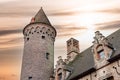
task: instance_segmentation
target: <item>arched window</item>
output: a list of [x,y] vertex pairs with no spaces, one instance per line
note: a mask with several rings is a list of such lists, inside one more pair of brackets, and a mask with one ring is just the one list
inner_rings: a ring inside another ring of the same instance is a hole
[[58,76],[59,80],[62,80],[62,73],[58,74]]
[[104,59],[105,55],[104,49],[102,44],[100,44],[96,47],[98,60]]
[[103,59],[105,56],[104,50],[103,49],[99,51],[98,54],[100,59]]

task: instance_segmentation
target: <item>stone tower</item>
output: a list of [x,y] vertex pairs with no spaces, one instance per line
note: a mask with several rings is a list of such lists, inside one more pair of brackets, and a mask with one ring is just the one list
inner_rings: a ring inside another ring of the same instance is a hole
[[54,70],[54,43],[56,35],[56,31],[54,27],[51,25],[47,17],[42,8],[39,11],[31,21],[29,25],[28,23],[27,27],[26,25],[23,31],[24,37],[24,50],[22,64],[21,76],[21,80],[49,80],[51,75],[53,74]]
[[80,50],[79,49],[79,41],[73,38],[70,38],[67,42],[67,57],[69,61],[75,60],[73,59],[75,58],[78,53],[79,55]]

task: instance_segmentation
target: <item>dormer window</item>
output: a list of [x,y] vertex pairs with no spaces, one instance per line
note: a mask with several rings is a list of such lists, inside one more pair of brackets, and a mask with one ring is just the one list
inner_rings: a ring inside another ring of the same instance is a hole
[[[107,38],[108,37],[103,36],[98,30],[96,33],[95,31],[95,35],[94,39],[92,49],[93,54],[96,67],[97,68],[99,68],[107,64],[108,64],[108,62],[111,58],[112,55],[114,51],[114,49],[112,45]],[[106,78],[105,80],[107,80]]]

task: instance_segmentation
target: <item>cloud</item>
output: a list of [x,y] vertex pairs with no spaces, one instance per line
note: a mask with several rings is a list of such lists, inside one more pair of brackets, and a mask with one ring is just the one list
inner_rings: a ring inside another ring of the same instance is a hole
[[0,80],[19,80],[19,76],[15,74],[9,74],[11,73],[7,74],[1,74],[0,76]]
[[23,31],[21,30],[15,29],[17,30],[0,30],[0,36],[7,35],[11,34],[20,33]]
[[[0,40],[1,38],[0,45],[1,45],[0,48],[0,53],[2,53],[1,50],[6,50],[12,48],[19,48],[23,43],[22,44],[23,40],[23,39],[20,33],[22,33],[22,31],[18,29],[14,30],[0,30]],[[3,51],[3,53],[4,53],[4,52]]]
[[20,62],[22,55],[23,50],[22,52],[22,47],[21,49],[17,49],[13,48],[11,49],[7,49],[3,50],[5,49],[0,49],[0,63],[1,67],[6,65],[7,66],[11,66],[12,65],[17,66],[19,62],[20,64],[21,60]]
[[17,77],[17,75],[15,74],[11,74],[12,77]]
[[56,28],[58,35],[57,34],[58,37],[71,36],[78,34],[78,31],[83,30],[87,29],[86,28],[81,26],[77,26],[73,24],[67,24],[63,25],[54,25],[55,29]]
[[[16,8],[11,10],[7,9],[6,10],[2,10],[2,13],[0,10],[0,17],[31,17],[35,15],[35,13],[36,13],[38,12],[35,12],[39,10],[34,11],[36,10],[32,9],[30,8],[32,7],[27,7],[21,8],[23,7],[19,8]],[[71,16],[79,13],[76,12],[74,11],[63,11],[65,10],[61,11],[54,11],[50,10],[47,12],[47,16]],[[16,10],[20,10],[18,11],[16,13]]]
[[0,80],[5,80],[5,77],[4,76],[0,76]]
[[108,22],[104,23],[96,24],[97,28],[95,29],[100,30],[105,30],[112,29],[116,29],[120,28],[120,21],[111,21],[113,22]]
[[[24,43],[23,42],[23,37],[21,36],[17,36],[19,37],[11,37],[2,39],[2,41],[0,43],[1,47],[0,45],[0,53],[2,53],[8,52],[8,49],[17,49],[22,48]],[[7,40],[6,41],[6,39],[7,39]],[[4,51],[5,52],[3,52],[3,51]]]
[[[4,41],[4,40],[1,42],[0,43],[2,45],[10,45],[12,48],[12,44],[15,44],[13,45],[22,43],[23,45],[22,41],[23,42],[22,40],[24,39],[20,37],[18,38],[12,38],[11,40],[11,37],[8,41]],[[0,49],[2,47],[1,45]],[[19,44],[19,46],[20,46],[20,45]]]
[[15,0],[0,0],[0,3],[8,2],[13,1],[17,1]]
[[[36,12],[37,14],[36,10],[37,12],[40,8],[40,6],[38,5],[41,5],[37,3],[35,6],[35,4],[31,4],[34,2],[30,1],[26,1],[31,3],[29,4],[30,5],[27,4],[23,4],[25,3],[18,1],[14,1],[16,2],[12,2],[1,4],[0,4],[2,8],[0,8],[0,17],[30,17],[35,15]],[[46,12],[48,16],[69,16],[74,15],[80,13],[80,12],[69,9],[55,10],[53,10],[48,7],[48,10]],[[15,6],[17,7],[14,7]]]
[[109,9],[104,9],[91,11],[77,10],[66,9],[57,11],[49,11],[49,14],[47,15],[54,16],[66,16],[79,15],[85,13],[89,13],[96,12],[100,13],[98,12],[102,13],[100,12],[104,13],[115,14],[119,14],[120,12],[120,8],[113,8]]
[[59,11],[49,11],[51,12],[47,14],[50,16],[69,16],[73,15],[78,14],[78,13],[74,11],[69,11],[61,10]]
[[27,12],[22,11],[24,12],[20,11],[22,12],[19,11],[17,12],[11,11],[13,12],[0,12],[0,17],[26,17],[33,16],[34,12],[30,11],[32,12],[27,11],[29,12],[25,11]]
[[[0,3],[1,6],[0,11],[0,17],[27,17],[34,16],[36,12],[36,10],[37,12],[39,8],[40,9],[39,5],[33,5],[32,2],[28,1],[26,2],[25,0],[23,4],[23,1],[22,0],[17,0],[13,1],[4,3]],[[26,3],[27,3],[30,2],[30,4],[24,4]]]
[[54,25],[55,28],[59,30],[80,30],[87,29],[85,27],[81,26],[77,26],[71,23],[70,24],[58,25]]
[[119,14],[120,12],[120,8],[110,8],[112,9],[108,9],[104,10],[105,9],[101,10],[97,10],[96,12],[101,12],[106,13]]
[[8,6],[3,6],[3,8],[0,8],[0,17],[29,17],[34,16],[37,10],[33,8],[37,8],[33,6],[34,7],[30,6],[23,7],[25,6],[19,6],[15,8],[12,8]]

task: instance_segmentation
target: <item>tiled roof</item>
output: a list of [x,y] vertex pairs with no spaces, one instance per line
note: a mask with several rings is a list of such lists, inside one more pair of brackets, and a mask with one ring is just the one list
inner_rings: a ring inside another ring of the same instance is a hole
[[87,49],[78,55],[73,62],[71,62],[66,66],[70,66],[73,67],[72,73],[68,80],[73,78],[85,72],[85,71],[89,71],[88,70],[93,68],[94,66],[94,61],[93,54],[91,52],[91,48],[89,48]]

